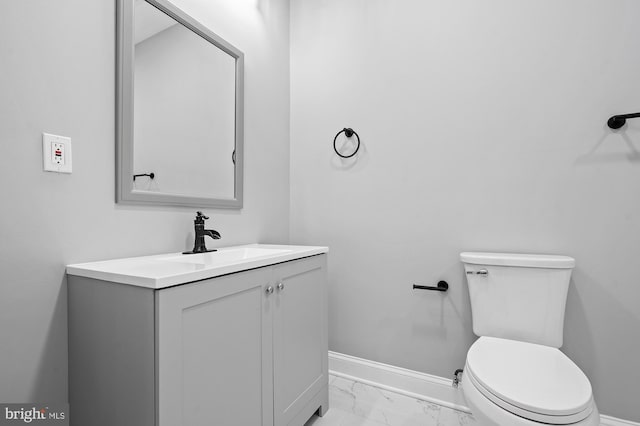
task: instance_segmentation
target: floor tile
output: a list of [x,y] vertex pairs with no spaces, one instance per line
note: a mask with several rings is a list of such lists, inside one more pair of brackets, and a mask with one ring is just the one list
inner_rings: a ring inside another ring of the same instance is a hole
[[377,426],[381,425],[392,426],[477,426],[471,415],[444,407],[425,401],[412,398],[362,383],[335,376],[330,376],[329,383],[329,401],[330,409],[324,417],[320,418],[314,415],[304,426]]

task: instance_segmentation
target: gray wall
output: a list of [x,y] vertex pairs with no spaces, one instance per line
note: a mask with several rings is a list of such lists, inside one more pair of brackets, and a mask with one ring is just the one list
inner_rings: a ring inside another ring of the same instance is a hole
[[[464,363],[466,352],[473,339],[466,283],[457,254],[466,250],[560,253],[577,258],[568,300],[564,351],[587,373],[593,384],[597,402],[603,413],[640,422],[637,387],[640,376],[640,359],[637,258],[640,253],[640,120],[630,121],[626,129],[612,133],[604,124],[611,114],[640,111],[640,25],[640,3],[634,0],[429,1],[419,0],[297,0],[292,2],[291,117],[291,237],[293,242],[330,245],[330,350],[448,377]],[[333,153],[332,137],[344,127],[352,127],[361,135],[363,146],[355,161],[341,160]],[[444,277],[452,286],[446,295],[411,290],[412,282],[431,285]]]
[[[115,0],[4,1],[0,18],[0,139],[2,146],[0,232],[0,402],[67,402],[67,331],[65,265],[69,263],[184,250],[193,244],[193,208],[134,207],[114,204],[115,194],[114,156]],[[175,0],[176,4],[210,27],[246,54],[245,207],[240,211],[205,211],[213,217],[209,224],[223,234],[220,241],[208,243],[211,247],[254,242],[287,242],[289,201],[289,123],[288,0],[239,1],[235,0]],[[71,136],[73,143],[73,175],[42,172],[41,132]]]

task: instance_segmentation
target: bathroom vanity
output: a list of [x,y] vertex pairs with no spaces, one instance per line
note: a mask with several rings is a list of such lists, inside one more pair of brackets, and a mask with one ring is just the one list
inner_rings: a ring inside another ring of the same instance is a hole
[[197,426],[201,425],[248,426],[302,426],[316,410],[322,415],[328,408],[326,247],[251,245],[220,249],[216,252],[191,255],[171,254],[71,265],[67,266],[69,319],[69,373],[71,424],[87,426]]

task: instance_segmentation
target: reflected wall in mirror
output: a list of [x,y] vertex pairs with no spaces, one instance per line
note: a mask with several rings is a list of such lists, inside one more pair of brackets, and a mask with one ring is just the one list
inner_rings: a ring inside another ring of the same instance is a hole
[[243,56],[241,52],[165,0],[118,0],[119,43],[118,126],[118,202],[150,203],[231,208],[242,208],[242,140]]

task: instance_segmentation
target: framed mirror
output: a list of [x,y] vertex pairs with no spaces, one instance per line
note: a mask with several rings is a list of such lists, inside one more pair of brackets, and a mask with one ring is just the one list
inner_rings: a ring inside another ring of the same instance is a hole
[[243,53],[166,0],[117,0],[118,41],[116,139],[117,203],[156,204],[201,207],[242,208],[243,148],[243,90],[244,58]]

